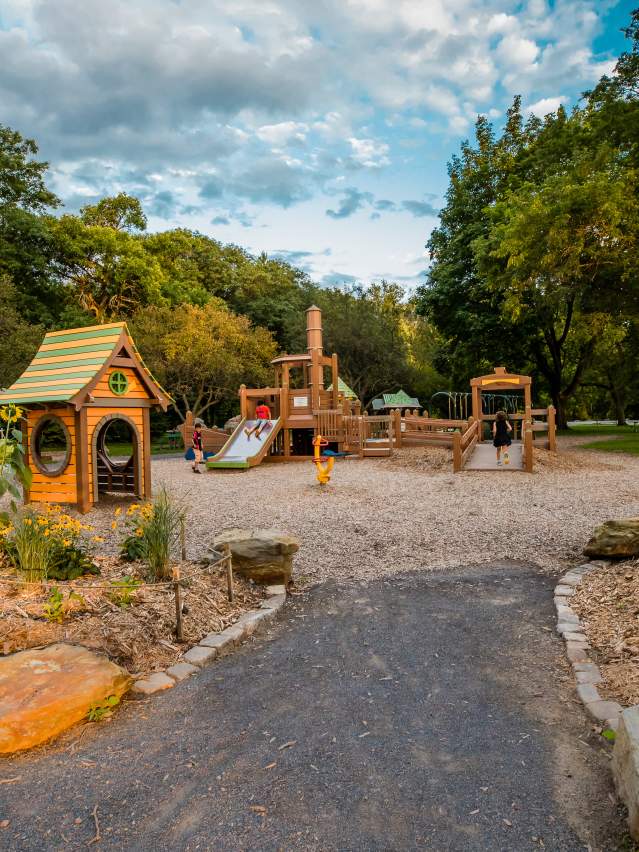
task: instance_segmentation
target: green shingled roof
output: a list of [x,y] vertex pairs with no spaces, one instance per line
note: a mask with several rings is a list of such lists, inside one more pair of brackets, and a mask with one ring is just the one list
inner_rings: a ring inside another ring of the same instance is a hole
[[[338,392],[348,399],[357,399],[357,396],[353,390],[338,376]],[[334,385],[331,384],[327,390],[332,391]]]
[[380,410],[386,408],[421,408],[422,406],[417,398],[411,397],[402,390],[395,393],[382,394],[381,398],[373,399],[372,406],[374,410]]
[[[0,405],[8,403],[24,404],[47,402],[69,402],[102,370],[118,345],[122,345],[122,333],[126,333],[126,341],[139,359],[137,351],[124,322],[47,333],[38,351],[30,364],[19,378],[7,389],[0,392]],[[153,382],[153,378],[140,359],[140,366]]]

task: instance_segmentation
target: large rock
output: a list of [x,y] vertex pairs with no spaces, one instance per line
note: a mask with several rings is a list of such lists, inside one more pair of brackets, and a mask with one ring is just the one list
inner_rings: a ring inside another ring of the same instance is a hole
[[639,840],[639,706],[634,706],[624,710],[621,714],[613,751],[612,770],[615,783],[619,796],[628,808],[628,821],[630,833],[634,840]]
[[232,552],[234,571],[258,583],[265,584],[290,582],[292,572],[292,557],[299,550],[300,542],[296,537],[275,529],[254,529],[231,528],[222,531],[214,537],[213,544],[219,550],[225,544],[229,544]]
[[591,557],[626,558],[639,556],[639,518],[628,518],[626,519],[608,521],[596,528],[584,551],[585,555]]
[[18,652],[0,659],[0,753],[10,753],[29,748],[49,740],[85,717],[92,705],[101,704],[106,698],[114,695],[121,697],[132,683],[128,673],[105,658],[94,653],[83,647],[60,643],[40,650],[36,649]]

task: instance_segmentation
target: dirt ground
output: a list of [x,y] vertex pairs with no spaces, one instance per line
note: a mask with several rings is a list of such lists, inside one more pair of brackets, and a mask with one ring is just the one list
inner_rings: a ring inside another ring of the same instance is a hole
[[599,688],[606,698],[614,699],[627,706],[639,703],[639,560],[618,563],[592,572],[585,576],[572,599],[572,606],[579,615],[601,671],[604,684]]
[[[297,579],[305,582],[332,579],[370,579],[407,570],[431,569],[503,559],[533,561],[553,575],[578,560],[593,527],[610,518],[639,515],[639,458],[580,450],[576,439],[561,440],[559,454],[536,450],[536,472],[531,475],[507,470],[453,474],[449,452],[438,448],[407,448],[386,459],[349,459],[337,461],[329,486],[319,487],[312,463],[265,464],[247,471],[210,472],[194,477],[188,462],[176,458],[153,460],[154,488],[164,484],[188,505],[188,555],[192,560],[201,557],[215,532],[230,526],[280,528],[299,536],[302,545],[294,563]],[[87,518],[109,541],[114,508],[108,505],[93,510]]]
[[[141,566],[124,563],[113,557],[99,557],[95,560],[101,567],[101,575],[84,577],[70,583],[54,581],[46,586],[18,584],[8,564],[0,565],[0,582],[0,597],[0,652],[4,654],[63,641],[82,645],[103,653],[136,676],[163,669],[176,662],[182,653],[208,633],[220,631],[237,620],[242,613],[257,608],[264,596],[262,590],[235,576],[234,583],[234,603],[228,601],[226,579],[217,568],[211,569],[189,563],[181,565],[183,616],[183,643],[175,640],[175,592],[170,586],[142,585],[130,594],[130,603],[126,598],[126,591],[111,584],[127,574],[142,584]],[[59,623],[48,619],[44,614],[54,584],[64,598],[64,617]]]

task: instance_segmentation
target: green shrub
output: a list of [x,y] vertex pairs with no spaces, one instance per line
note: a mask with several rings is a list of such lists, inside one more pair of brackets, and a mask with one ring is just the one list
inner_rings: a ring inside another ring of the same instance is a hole
[[87,574],[96,575],[100,574],[100,568],[83,548],[75,544],[66,544],[54,540],[50,564],[48,570],[48,579],[55,579],[65,581],[70,581]]
[[7,540],[7,551],[17,570],[28,583],[44,582],[48,577],[48,573],[52,558],[54,540],[51,535],[48,525],[41,516],[30,510],[14,517],[14,526]]
[[139,580],[129,575],[125,575],[122,579],[113,581],[111,584],[114,590],[110,596],[112,601],[122,608],[125,608],[131,604],[133,595],[141,584]]
[[149,519],[143,525],[143,535],[146,545],[146,555],[145,559],[148,569],[148,577],[151,582],[166,580],[171,578],[170,560],[173,547],[179,538],[180,528],[184,515],[184,510],[172,500],[166,489],[163,488],[153,502],[153,510]]

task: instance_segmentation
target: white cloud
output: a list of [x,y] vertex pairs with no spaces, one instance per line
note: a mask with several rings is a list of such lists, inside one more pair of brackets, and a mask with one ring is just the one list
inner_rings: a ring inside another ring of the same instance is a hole
[[275,124],[265,125],[258,128],[256,132],[258,138],[272,145],[281,146],[295,142],[302,143],[306,140],[306,136],[308,129],[308,125],[298,122],[288,121]]
[[543,117],[551,112],[555,112],[562,105],[568,102],[568,98],[565,96],[557,96],[555,97],[543,98],[536,102],[525,107],[523,111],[527,114],[533,114],[539,117]]
[[348,140],[352,149],[352,159],[360,165],[366,168],[379,168],[390,163],[388,155],[390,149],[388,144],[370,139],[360,139],[352,137]]

